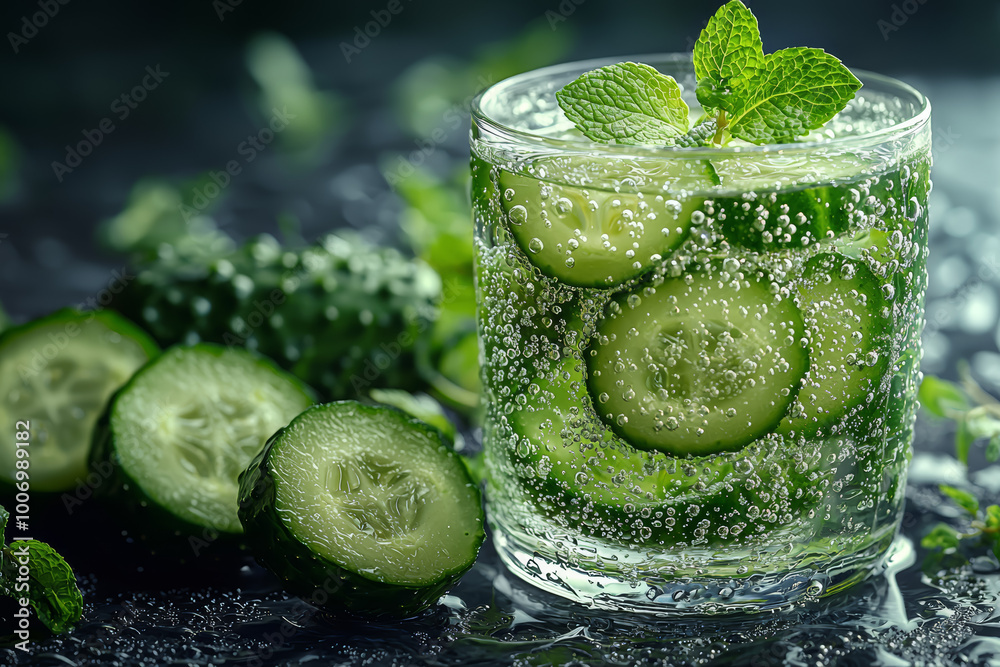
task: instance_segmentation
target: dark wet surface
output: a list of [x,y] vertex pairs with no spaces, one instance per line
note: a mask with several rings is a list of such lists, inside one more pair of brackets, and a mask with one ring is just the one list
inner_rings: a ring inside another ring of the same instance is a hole
[[[986,664],[1000,653],[1000,613],[997,609],[1000,579],[993,557],[982,556],[939,577],[921,571],[925,550],[911,547],[935,520],[948,520],[953,514],[933,485],[922,483],[926,470],[942,471],[941,459],[921,454],[916,460],[917,484],[911,485],[901,548],[874,577],[844,593],[779,612],[750,616],[675,620],[594,611],[538,591],[505,572],[488,542],[475,568],[436,607],[409,621],[373,623],[330,617],[282,593],[275,580],[245,555],[223,548],[195,557],[150,557],[143,546],[130,543],[96,505],[78,506],[71,525],[43,536],[59,544],[80,575],[86,602],[84,619],[72,633],[38,642],[28,654],[11,649],[0,653],[2,664],[73,665],[183,665],[418,664],[422,665],[555,664],[775,665]],[[986,499],[992,492],[979,487]]]

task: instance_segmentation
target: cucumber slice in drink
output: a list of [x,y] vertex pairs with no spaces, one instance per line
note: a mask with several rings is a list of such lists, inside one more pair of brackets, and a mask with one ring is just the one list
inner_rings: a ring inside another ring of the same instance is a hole
[[[615,191],[609,182],[637,183],[641,167],[637,166],[634,173],[619,165],[611,165],[600,175],[607,185],[570,185],[549,181],[543,177],[505,171],[500,173],[498,181],[501,199],[510,230],[525,255],[545,274],[569,285],[581,287],[608,287],[618,285],[648,270],[685,239],[694,213],[704,206],[703,198],[693,197],[685,188],[699,184],[703,189],[717,182],[711,165],[704,161],[679,163],[675,168],[686,173],[671,186],[654,192],[634,191]],[[545,172],[550,174],[561,173],[553,166]],[[667,175],[657,172],[659,178],[671,183]],[[612,179],[609,169],[621,170]]]
[[787,248],[800,250],[805,246],[839,235],[846,230],[846,218],[830,216],[829,208],[840,205],[834,188],[821,187],[803,190],[774,192],[745,195],[737,197],[717,197],[714,201],[714,209],[719,227],[727,241],[758,252],[770,251]]
[[172,347],[142,369],[115,395],[95,435],[94,466],[105,460],[116,464],[111,492],[137,513],[147,513],[144,522],[165,534],[201,534],[205,528],[229,535],[243,532],[237,513],[238,476],[265,445],[267,438],[314,402],[311,391],[293,376],[279,369],[274,363],[245,350],[209,344]]
[[[507,418],[517,443],[511,450],[515,467],[526,481],[525,488],[536,490],[535,499],[552,513],[578,512],[580,521],[605,534],[616,532],[631,539],[646,539],[675,527],[680,535],[685,520],[666,522],[668,507],[683,507],[689,503],[705,504],[720,512],[732,505],[729,493],[735,489],[726,483],[733,470],[731,463],[722,459],[704,461],[692,472],[659,452],[635,449],[606,428],[594,413],[583,372],[585,362],[574,357],[565,357],[551,371],[536,379],[539,390],[531,404],[516,410]],[[695,535],[689,531],[686,539],[695,540]]]
[[586,389],[583,360],[567,356],[538,378],[533,400],[508,415],[511,443],[504,449],[527,499],[539,512],[561,526],[583,527],[588,534],[635,543],[722,547],[753,543],[768,524],[778,521],[802,521],[823,500],[818,469],[824,464],[815,451],[797,451],[794,457],[782,449],[779,436],[764,436],[765,440],[738,451],[683,460],[661,451],[636,449],[610,431],[598,418]]
[[65,309],[7,331],[0,338],[0,428],[5,435],[0,446],[0,482],[13,485],[17,480],[18,460],[14,432],[28,432],[30,445],[30,489],[41,492],[67,491],[87,477],[91,433],[111,394],[128,380],[134,372],[160,351],[149,336],[125,319],[108,311],[85,312]]
[[396,410],[348,401],[317,406],[303,413],[274,435],[240,479],[240,515],[248,541],[260,562],[282,579],[288,590],[326,608],[370,616],[407,617],[431,605],[473,565],[485,534],[480,495],[457,455],[446,444],[439,431]]
[[539,276],[519,253],[508,245],[486,246],[477,242],[476,268],[482,306],[477,309],[485,366],[491,370],[483,376],[488,400],[502,403],[504,396],[523,391],[535,372],[529,359],[549,360],[567,346],[580,349],[582,326],[575,328],[569,325],[569,320],[578,321],[581,308],[598,309],[593,297]]
[[587,355],[590,392],[600,417],[633,446],[679,455],[704,455],[739,449],[776,427],[795,397],[808,364],[808,354],[802,343],[804,328],[801,314],[791,299],[776,297],[776,282],[731,258],[724,269],[713,265],[680,278],[659,279],[618,295],[611,301]]
[[809,259],[797,288],[799,303],[804,316],[809,344],[809,367],[794,405],[779,427],[781,433],[808,434],[829,426],[854,412],[873,398],[883,381],[887,381],[891,358],[889,340],[890,312],[882,285],[863,262],[836,253],[824,253]]
[[[720,230],[729,242],[759,252],[786,249],[798,249],[834,238],[847,231],[853,223],[860,224],[869,207],[865,202],[868,192],[894,180],[896,172],[873,177],[871,166],[855,155],[815,156],[788,155],[766,152],[716,160],[714,164],[721,182],[720,195],[713,197],[713,211]],[[735,187],[739,192],[728,194]]]

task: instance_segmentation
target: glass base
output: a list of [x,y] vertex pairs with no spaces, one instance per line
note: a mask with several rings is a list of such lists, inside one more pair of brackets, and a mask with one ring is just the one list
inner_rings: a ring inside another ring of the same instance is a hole
[[876,574],[894,571],[913,559],[913,547],[909,540],[891,535],[862,551],[836,557],[823,564],[813,563],[811,567],[771,574],[760,574],[744,578],[718,577],[685,577],[670,581],[659,579],[654,583],[606,573],[583,570],[548,558],[536,551],[524,548],[504,529],[493,522],[493,544],[506,567],[519,578],[550,593],[596,609],[668,616],[688,616],[751,613],[779,610],[840,592]]

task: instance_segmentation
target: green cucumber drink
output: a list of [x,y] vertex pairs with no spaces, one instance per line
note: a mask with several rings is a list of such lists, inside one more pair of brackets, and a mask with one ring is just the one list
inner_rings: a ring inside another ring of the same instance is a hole
[[[926,272],[930,147],[929,104],[902,82],[858,72],[862,87],[831,120],[791,141],[759,146],[734,136],[723,144],[663,146],[592,140],[567,118],[554,94],[589,71],[617,60],[554,66],[508,79],[480,94],[473,111],[472,162],[480,329],[487,400],[488,511],[497,549],[514,573],[552,592],[601,607],[664,613],[767,610],[798,598],[831,594],[865,577],[892,545],[901,514],[915,409]],[[693,125],[707,114],[690,55],[636,57],[677,82]]]

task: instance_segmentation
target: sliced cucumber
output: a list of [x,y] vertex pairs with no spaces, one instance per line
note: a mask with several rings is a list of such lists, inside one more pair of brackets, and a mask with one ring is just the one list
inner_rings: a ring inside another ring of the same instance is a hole
[[727,241],[760,252],[787,248],[796,249],[837,236],[846,230],[847,218],[829,215],[831,208],[840,207],[840,201],[834,188],[821,187],[803,190],[774,192],[760,194],[750,193],[736,197],[715,197],[714,210],[719,227]]
[[840,420],[888,389],[881,386],[889,377],[888,370],[893,360],[890,342],[890,311],[880,283],[863,262],[833,253],[822,253],[807,262],[797,290],[808,333],[810,365],[794,405],[779,427],[781,433],[809,434]]
[[172,347],[142,369],[112,399],[108,412],[95,434],[94,464],[107,459],[117,464],[113,494],[140,512],[148,508],[157,516],[147,515],[146,524],[159,523],[160,533],[201,533],[202,528],[235,535],[243,531],[237,513],[238,477],[273,433],[314,402],[310,389],[271,362],[245,350],[209,344]]
[[722,515],[732,506],[731,462],[721,459],[706,460],[694,473],[658,452],[635,449],[607,429],[594,413],[583,371],[584,361],[567,356],[554,367],[554,371],[536,379],[539,389],[532,403],[517,410],[508,417],[515,441],[510,451],[517,471],[524,480],[523,487],[534,491],[534,499],[551,512],[577,511],[592,531],[609,536],[615,533],[634,539],[649,539],[671,533],[674,539],[696,540],[697,536],[684,528],[685,520],[667,521],[667,508],[699,503]]
[[[570,185],[547,181],[545,177],[502,171],[498,179],[500,194],[510,231],[525,254],[543,273],[569,285],[583,287],[606,287],[618,285],[646,271],[683,241],[692,222],[692,215],[703,206],[704,199],[693,196],[683,186],[649,192],[625,192],[596,186]],[[710,164],[701,161],[678,163],[678,169],[698,172],[696,181],[704,188],[717,183]],[[640,178],[637,166],[635,174],[625,170],[613,180],[634,184]],[[671,183],[666,174],[656,173],[661,182]],[[556,172],[554,167],[544,173]],[[693,185],[686,179],[685,186]]]
[[509,400],[510,392],[521,393],[535,373],[534,364],[527,359],[547,360],[567,346],[579,349],[582,338],[581,327],[570,326],[569,319],[576,321],[582,308],[597,308],[594,297],[538,276],[515,249],[504,245],[489,247],[477,242],[476,267],[481,306],[477,311],[485,367],[489,370],[483,374],[487,400]]
[[808,513],[822,501],[822,461],[815,451],[796,450],[794,457],[782,448],[780,436],[764,436],[764,440],[738,451],[684,460],[663,452],[637,450],[610,431],[596,415],[586,388],[582,361],[567,356],[536,380],[539,388],[532,401],[506,417],[511,430],[510,443],[503,448],[519,481],[515,486],[526,491],[526,501],[556,524],[581,528],[590,535],[636,543],[723,547],[755,543],[773,522],[808,520]]
[[348,401],[317,406],[300,415],[272,438],[240,479],[240,515],[248,540],[260,562],[283,580],[289,590],[327,608],[372,616],[407,617],[431,605],[473,565],[485,533],[479,492],[466,473],[458,455],[447,446],[439,431],[396,410]]
[[[30,487],[34,491],[53,492],[70,490],[86,478],[91,433],[111,394],[128,380],[134,371],[160,351],[149,336],[122,317],[107,311],[85,312],[66,309],[7,331],[0,337],[0,432],[7,434],[0,446],[0,481],[11,484],[16,481],[17,447],[14,438],[15,430],[29,433]],[[15,427],[19,422],[27,422],[26,428]]]
[[826,184],[841,183],[862,178],[872,173],[873,165],[862,156],[850,154],[826,155],[818,153],[790,153],[770,151],[734,153],[728,157],[713,159],[712,163],[719,180],[719,190],[725,192],[754,192],[758,193],[792,191],[814,184]]
[[751,153],[713,161],[721,182],[720,195],[713,197],[714,213],[719,227],[727,241],[759,252],[783,249],[797,249],[838,236],[851,226],[851,212],[864,207],[858,202],[862,197],[860,191],[871,184],[871,166],[855,155],[821,156],[803,156],[778,153]]
[[791,299],[777,296],[777,283],[730,258],[725,269],[713,266],[680,278],[661,279],[619,295],[611,301],[587,355],[590,391],[598,413],[612,429],[634,446],[679,455],[704,455],[739,449],[776,427],[796,395],[809,361],[803,342],[803,318]]

